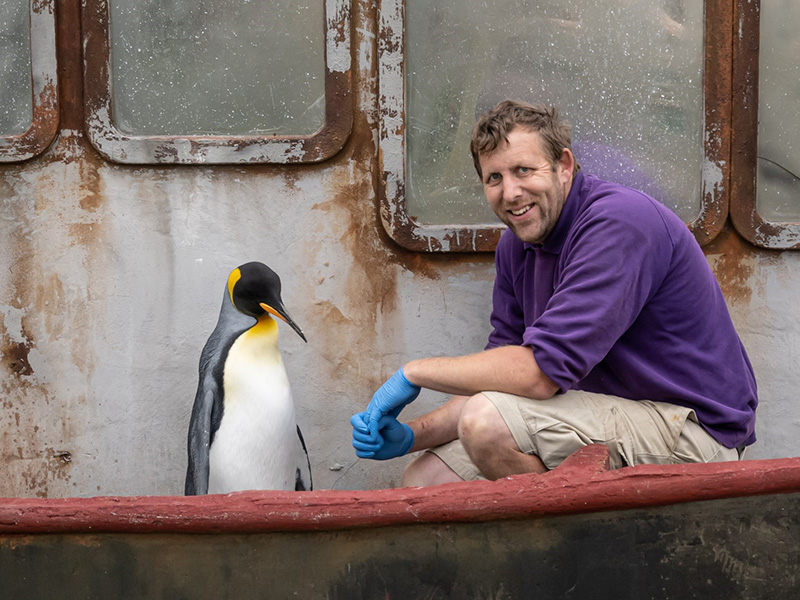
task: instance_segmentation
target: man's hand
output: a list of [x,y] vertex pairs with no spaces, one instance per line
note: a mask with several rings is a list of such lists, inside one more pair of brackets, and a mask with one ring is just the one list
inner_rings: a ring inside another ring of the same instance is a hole
[[349,420],[353,428],[353,439],[352,444],[359,458],[373,458],[374,452],[381,448],[383,441],[376,428],[374,432],[370,430],[367,412],[365,411],[353,415]]
[[377,431],[367,425],[366,411],[352,416],[351,423],[353,427],[353,445],[356,451],[356,455],[361,458],[370,458],[376,460],[386,460],[405,455],[410,450],[414,443],[414,434],[409,426],[399,422],[394,416],[385,415],[379,419]]
[[366,410],[367,416],[366,420],[371,430],[377,430],[380,419],[385,415],[389,415],[395,418],[398,417],[403,408],[417,398],[420,392],[420,387],[410,382],[405,376],[402,367],[376,391]]

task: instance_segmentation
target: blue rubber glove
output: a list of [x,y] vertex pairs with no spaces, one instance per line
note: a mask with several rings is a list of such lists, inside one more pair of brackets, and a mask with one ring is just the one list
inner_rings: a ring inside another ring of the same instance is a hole
[[409,426],[399,422],[394,416],[384,415],[379,421],[377,435],[368,429],[364,430],[365,423],[362,416],[365,413],[359,413],[350,418],[353,425],[353,445],[356,450],[356,455],[361,458],[370,458],[376,460],[387,460],[407,454],[414,442],[414,434]]
[[374,431],[379,429],[378,424],[382,416],[387,415],[397,418],[404,407],[416,399],[420,392],[420,387],[412,383],[405,377],[401,368],[376,391],[366,410],[368,417],[366,421],[369,425],[370,429]]
[[378,432],[377,426],[373,432],[371,431],[368,424],[368,419],[366,411],[355,414],[351,417],[350,422],[353,428],[353,440],[352,444],[356,451],[357,456],[361,458],[372,458],[375,452],[381,448],[383,444],[383,439]]

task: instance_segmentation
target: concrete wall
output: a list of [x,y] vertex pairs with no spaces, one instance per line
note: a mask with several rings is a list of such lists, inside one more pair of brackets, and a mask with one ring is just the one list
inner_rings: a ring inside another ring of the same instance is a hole
[[[375,7],[353,3],[356,115],[353,133],[345,148],[331,160],[314,166],[131,167],[105,162],[87,141],[73,101],[62,104],[62,124],[57,140],[41,157],[0,168],[0,496],[160,495],[181,493],[186,462],[185,439],[195,389],[199,352],[214,325],[228,272],[245,261],[262,260],[282,276],[284,302],[309,339],[306,345],[288,328],[282,328],[281,344],[310,454],[316,488],[367,489],[397,485],[404,460],[385,463],[357,460],[350,445],[349,415],[365,406],[375,388],[408,359],[429,355],[473,352],[482,348],[487,334],[493,267],[491,254],[431,255],[406,251],[391,241],[382,228],[377,206],[377,120]],[[797,384],[800,332],[796,298],[800,292],[800,258],[798,253],[758,251],[727,229],[707,249],[755,368],[760,387],[759,443],[749,452],[750,459],[798,455],[793,438],[800,420],[800,406],[793,398]],[[433,407],[442,397],[427,392],[403,414],[416,415]],[[62,79],[62,88],[79,97],[79,81]],[[78,63],[68,73],[79,79]]]

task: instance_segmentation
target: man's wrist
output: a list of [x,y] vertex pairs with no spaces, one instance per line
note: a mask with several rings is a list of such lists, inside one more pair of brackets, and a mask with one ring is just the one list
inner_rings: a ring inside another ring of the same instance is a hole
[[413,360],[407,363],[402,367],[401,372],[403,376],[410,384],[418,387],[422,387],[417,380],[418,375],[419,367],[421,360],[417,359],[418,360]]
[[409,453],[413,447],[415,442],[415,436],[413,430],[409,426],[405,424],[401,424],[406,432],[405,444],[402,449],[401,456]]

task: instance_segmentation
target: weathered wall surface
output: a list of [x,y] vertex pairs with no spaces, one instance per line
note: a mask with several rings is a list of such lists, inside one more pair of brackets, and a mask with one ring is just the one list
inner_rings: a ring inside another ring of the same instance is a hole
[[800,292],[800,255],[795,251],[770,251],[757,249],[727,230],[705,248],[707,258],[712,266],[726,298],[735,324],[747,350],[757,378],[760,403],[758,411],[757,432],[758,442],[747,451],[747,458],[768,458],[798,456],[800,452],[797,442],[797,433],[800,429],[800,405],[797,400],[800,369],[800,312],[797,299]]
[[282,275],[284,302],[309,339],[306,345],[286,327],[281,342],[312,459],[318,487],[390,486],[397,470],[357,465],[350,444],[348,416],[367,403],[373,389],[411,355],[439,352],[447,346],[476,350],[485,334],[492,261],[479,255],[465,260],[429,259],[400,252],[382,233],[375,206],[371,155],[374,150],[366,123],[366,142],[330,164],[314,168],[185,168],[156,170],[115,166],[98,161],[79,132],[66,132],[43,160],[3,171],[0,272],[3,359],[0,441],[3,457],[0,495],[168,494],[180,492],[185,464],[185,436],[196,385],[199,353],[216,320],[228,272],[245,261],[262,260]]
[[[375,388],[405,361],[418,356],[472,352],[481,348],[487,335],[493,267],[491,254],[435,256],[401,250],[383,231],[377,207],[377,108],[374,9],[354,2],[355,126],[346,147],[331,160],[314,166],[180,167],[130,167],[105,162],[85,139],[73,82],[61,80],[65,90],[60,134],[51,148],[37,159],[0,168],[0,496],[60,496],[181,494],[185,467],[185,438],[195,389],[198,355],[216,320],[228,271],[245,261],[262,260],[282,276],[286,306],[307,335],[308,345],[284,327],[281,343],[309,449],[316,488],[367,489],[396,485],[405,461],[384,463],[356,460],[350,444],[349,415],[365,406]],[[793,438],[800,420],[800,409],[794,399],[798,369],[800,329],[795,300],[800,289],[800,259],[796,253],[760,252],[726,231],[707,249],[757,373],[762,401],[758,430],[760,441],[750,452],[751,459],[797,455]],[[413,416],[433,407],[440,396],[426,393],[406,413]]]
[[[354,130],[347,145],[335,158],[319,165],[235,167],[131,167],[105,162],[87,140],[73,103],[65,99],[66,124],[53,146],[41,157],[24,163],[0,166],[0,434],[0,496],[181,494],[186,463],[185,437],[196,387],[199,352],[215,323],[229,270],[248,260],[262,260],[282,276],[284,303],[309,338],[306,345],[288,328],[282,329],[281,344],[310,454],[316,488],[366,488],[390,486],[398,482],[402,465],[357,461],[351,446],[349,416],[365,406],[375,388],[407,359],[425,354],[477,351],[485,338],[493,267],[490,256],[430,257],[401,250],[382,230],[376,202],[376,121],[374,16],[354,12],[357,105]],[[435,395],[426,395],[413,410],[432,406]]]

